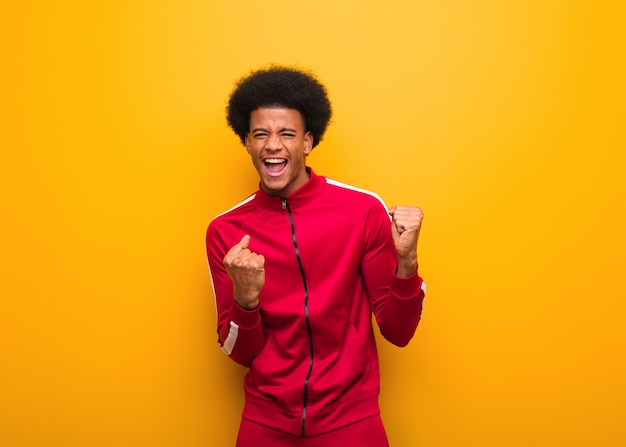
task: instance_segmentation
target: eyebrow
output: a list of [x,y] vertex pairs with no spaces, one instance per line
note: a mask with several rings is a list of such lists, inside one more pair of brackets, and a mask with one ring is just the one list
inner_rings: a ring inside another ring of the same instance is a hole
[[[297,130],[296,129],[288,128],[284,127],[286,128],[280,128],[278,132],[290,131],[291,132],[297,132]],[[269,132],[269,129],[263,128],[255,128],[250,131],[253,133],[258,131],[262,131]]]

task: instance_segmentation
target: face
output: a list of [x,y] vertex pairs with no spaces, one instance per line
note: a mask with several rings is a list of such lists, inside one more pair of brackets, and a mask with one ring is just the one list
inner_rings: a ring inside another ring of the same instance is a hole
[[268,194],[284,197],[290,194],[303,185],[309,179],[306,170],[306,156],[312,151],[313,135],[309,132],[305,132],[304,121],[299,111],[285,108],[259,108],[251,113],[250,120],[250,129],[245,139],[246,148],[260,177],[261,187]]

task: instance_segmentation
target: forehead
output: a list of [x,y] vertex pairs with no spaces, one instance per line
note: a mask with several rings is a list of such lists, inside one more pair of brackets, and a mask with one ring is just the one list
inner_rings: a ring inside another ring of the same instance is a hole
[[304,130],[304,120],[301,113],[295,109],[280,107],[261,107],[251,112],[250,119],[250,129],[263,128],[269,129],[282,128],[288,128],[296,130]]

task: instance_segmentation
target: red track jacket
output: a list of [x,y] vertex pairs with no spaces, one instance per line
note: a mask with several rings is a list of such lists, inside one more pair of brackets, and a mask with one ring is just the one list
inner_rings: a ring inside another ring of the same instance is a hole
[[[390,217],[379,196],[318,176],[309,168],[309,182],[286,198],[271,196],[261,190],[212,221],[208,228],[206,241],[208,261],[217,307],[219,343],[224,351],[235,361],[250,368],[244,379],[245,403],[243,418],[298,436],[310,436],[334,430],[379,413],[379,365],[371,317],[373,312],[384,337],[395,345],[405,346],[413,336],[421,315],[424,292],[422,280],[417,273],[408,279],[395,276],[397,256],[391,234]],[[258,309],[245,311],[234,301],[232,283],[222,262],[225,255],[245,234],[251,235],[249,249],[265,256],[265,282]]]

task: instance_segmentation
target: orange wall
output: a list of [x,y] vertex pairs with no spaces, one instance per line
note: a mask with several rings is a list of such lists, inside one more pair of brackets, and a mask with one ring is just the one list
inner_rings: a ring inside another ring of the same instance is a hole
[[325,141],[313,152],[309,163],[320,173],[378,192],[390,204],[419,204],[427,213],[420,249],[421,268],[430,288],[424,318],[414,343],[402,350],[381,343],[383,415],[393,446],[486,447],[623,446],[626,442],[626,310],[623,274],[626,248],[626,47],[624,2],[520,1],[321,1],[305,3],[281,0],[268,4],[238,1],[4,1],[0,7],[0,190],[2,212],[0,290],[0,445],[15,447],[233,446],[242,403],[242,369],[222,355],[216,344],[214,308],[203,249],[204,230],[212,217],[241,200],[258,182],[243,149],[224,123],[224,105],[236,77],[267,62],[297,63],[315,70],[330,90],[336,114]]

